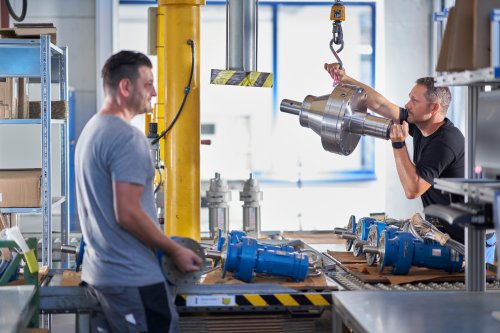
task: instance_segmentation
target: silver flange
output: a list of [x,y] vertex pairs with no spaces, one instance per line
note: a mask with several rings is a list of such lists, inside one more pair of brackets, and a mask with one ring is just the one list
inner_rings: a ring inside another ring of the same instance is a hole
[[[378,236],[378,230],[377,225],[372,225],[369,230],[369,233],[367,239],[367,246],[373,247],[378,249],[378,244],[377,240]],[[377,261],[378,263],[378,253],[374,253],[372,252],[366,251],[366,247],[365,245],[364,250],[366,257],[367,263],[369,266],[373,266]]]
[[[348,232],[354,232],[356,228],[356,223],[355,216],[351,214],[346,230],[347,228]],[[350,251],[353,245],[354,240],[350,239],[349,238],[346,242],[346,250],[349,251]]]
[[202,275],[206,265],[206,259],[205,252],[202,246],[197,242],[192,239],[188,238],[180,237],[171,237],[175,242],[191,250],[197,254],[202,260],[202,266],[200,270],[196,272],[192,273],[184,273],[179,270],[172,259],[165,254],[162,258],[162,266],[164,274],[170,282],[176,285],[176,286],[185,285],[198,282]]

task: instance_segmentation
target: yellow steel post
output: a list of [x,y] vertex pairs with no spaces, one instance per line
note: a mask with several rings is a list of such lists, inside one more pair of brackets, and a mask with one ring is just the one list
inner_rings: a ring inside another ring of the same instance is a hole
[[205,4],[205,0],[159,0],[159,9],[164,6],[164,26],[157,28],[163,30],[165,38],[165,96],[169,97],[165,100],[165,122],[166,126],[171,123],[178,111],[184,96],[184,89],[188,82],[191,68],[191,48],[188,44],[188,40],[192,40],[194,44],[195,56],[195,65],[191,89],[181,115],[174,126],[166,136],[166,148],[164,152],[164,161],[166,165],[166,196],[165,231],[167,235],[188,237],[200,241],[200,92],[199,88],[200,30],[200,6]]

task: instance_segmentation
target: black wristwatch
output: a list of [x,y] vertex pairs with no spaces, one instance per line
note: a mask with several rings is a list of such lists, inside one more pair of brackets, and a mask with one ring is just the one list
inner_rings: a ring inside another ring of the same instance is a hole
[[395,149],[400,149],[404,147],[405,145],[405,141],[401,142],[392,142],[392,147]]

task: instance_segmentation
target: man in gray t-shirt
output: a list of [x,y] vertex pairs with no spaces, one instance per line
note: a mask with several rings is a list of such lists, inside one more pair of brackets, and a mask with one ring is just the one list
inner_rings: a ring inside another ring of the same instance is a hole
[[132,331],[136,332],[177,331],[177,315],[154,250],[159,249],[169,256],[181,271],[190,272],[199,270],[202,261],[195,253],[173,242],[160,231],[157,221],[153,189],[154,168],[149,151],[149,144],[144,134],[129,123],[134,116],[150,111],[152,97],[156,95],[153,83],[152,64],[144,54],[128,51],[122,51],[112,56],[105,64],[102,71],[105,100],[102,108],[86,125],[79,138],[75,156],[75,174],[79,216],[83,235],[86,245],[83,262],[82,279],[88,293],[100,306],[92,317],[92,330],[98,332],[119,332]]

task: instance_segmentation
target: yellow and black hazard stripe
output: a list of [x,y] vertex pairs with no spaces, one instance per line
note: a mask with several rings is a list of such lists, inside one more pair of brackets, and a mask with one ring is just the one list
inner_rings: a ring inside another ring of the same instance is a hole
[[[288,307],[311,306],[323,307],[332,305],[331,293],[303,293],[301,294],[239,294],[235,295],[235,306],[240,307],[244,306],[259,307],[279,306]],[[186,306],[186,295],[178,295],[175,302],[177,306]]]
[[273,85],[273,77],[272,73],[261,72],[247,71],[226,70],[222,70],[212,69],[211,74],[211,84],[226,85],[231,85],[253,87],[267,87],[271,88]]

